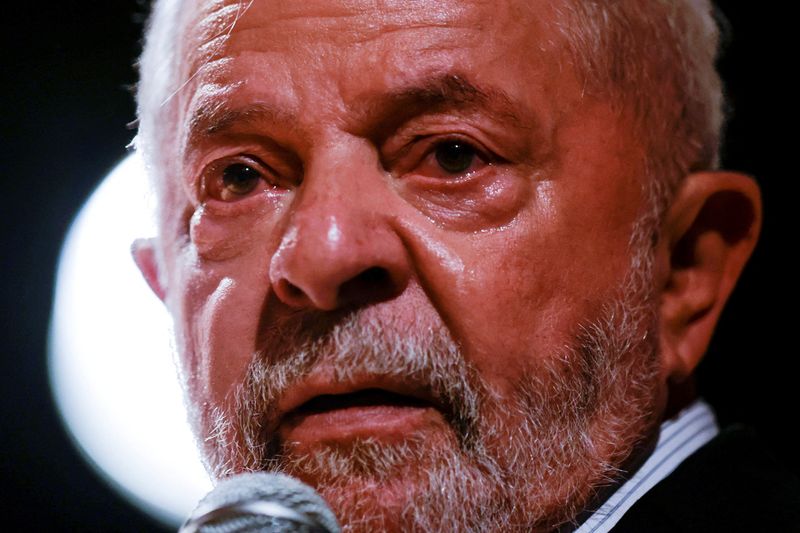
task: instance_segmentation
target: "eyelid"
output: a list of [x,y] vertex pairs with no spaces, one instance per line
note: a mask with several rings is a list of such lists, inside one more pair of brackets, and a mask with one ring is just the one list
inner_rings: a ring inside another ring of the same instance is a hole
[[[294,186],[302,180],[303,165],[298,156],[290,149],[281,146],[257,142],[221,142],[216,146],[211,146],[204,148],[199,148],[189,155],[187,165],[193,168],[192,174],[197,181],[211,167],[221,161],[235,160],[239,158],[244,158],[244,163],[253,165],[267,177],[277,186],[287,188]],[[202,193],[202,184],[198,181],[194,186],[196,193],[200,197]]]
[[397,152],[386,159],[384,164],[385,168],[402,175],[411,171],[418,166],[428,157],[432,155],[438,146],[447,143],[461,143],[469,146],[475,151],[476,155],[488,165],[505,160],[472,136],[454,132],[450,133],[423,135],[416,135],[401,147]]
[[433,152],[441,145],[450,143],[466,145],[473,149],[478,156],[488,162],[498,159],[498,157],[480,143],[470,138],[460,135],[456,135],[446,136],[442,138],[438,138],[429,143],[428,147],[425,153],[425,157]]
[[[199,190],[201,201],[207,200],[211,198],[221,201],[231,201],[221,199],[219,193],[216,194],[209,190],[210,187],[219,187],[221,192],[223,186],[222,182],[225,169],[232,165],[238,164],[242,164],[252,168],[257,171],[260,177],[268,187],[272,187],[281,186],[276,182],[280,181],[277,174],[270,166],[265,164],[261,159],[250,154],[237,154],[218,158],[205,165],[200,171],[199,182]],[[243,199],[251,195],[249,194],[242,196]]]

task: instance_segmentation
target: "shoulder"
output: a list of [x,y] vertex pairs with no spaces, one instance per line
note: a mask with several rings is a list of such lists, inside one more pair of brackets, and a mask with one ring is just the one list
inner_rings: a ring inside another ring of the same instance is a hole
[[676,470],[647,493],[627,512],[613,529],[614,533],[637,532],[677,532],[800,531],[800,480],[781,465],[758,438],[753,430],[742,426],[733,426],[724,430],[716,437],[684,461]]

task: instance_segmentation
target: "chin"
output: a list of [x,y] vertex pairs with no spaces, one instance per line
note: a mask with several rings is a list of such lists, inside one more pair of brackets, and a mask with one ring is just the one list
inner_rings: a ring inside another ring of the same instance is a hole
[[[315,487],[331,506],[347,532],[387,531],[428,531],[487,530],[488,517],[500,498],[493,483],[488,483],[487,471],[467,458],[452,433],[428,433],[414,435],[402,442],[385,443],[377,439],[359,439],[343,445],[318,445],[300,455],[285,455],[274,463],[270,468],[294,476]],[[474,512],[478,509],[485,509],[487,513]]]

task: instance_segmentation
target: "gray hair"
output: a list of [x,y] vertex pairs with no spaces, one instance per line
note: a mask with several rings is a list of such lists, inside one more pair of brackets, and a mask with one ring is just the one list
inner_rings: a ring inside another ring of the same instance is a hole
[[168,120],[176,118],[176,110],[168,104],[171,97],[179,90],[184,69],[181,65],[182,52],[180,16],[183,0],[154,0],[145,30],[143,50],[138,62],[139,80],[136,89],[138,132],[133,144],[137,150],[143,157],[149,174],[154,178],[160,178],[157,171],[163,149],[170,144],[170,128],[166,124],[174,125],[175,121]]
[[634,112],[647,155],[647,193],[657,214],[668,206],[673,193],[681,178],[690,172],[716,168],[719,163],[719,153],[724,119],[722,83],[715,67],[719,46],[718,13],[710,0],[580,0],[568,2],[559,9],[560,29],[565,38],[578,73],[583,79],[587,91],[604,93]]
[[[719,33],[711,0],[570,0],[556,7],[557,24],[566,41],[569,55],[588,93],[607,95],[624,108],[632,111],[645,144],[647,180],[643,183],[644,193],[655,216],[661,215],[681,177],[692,171],[709,169],[717,167],[723,119],[723,100],[722,85],[715,68],[719,38]],[[155,0],[145,34],[144,47],[139,63],[140,79],[136,93],[139,125],[135,146],[142,153],[150,176],[160,182],[171,169],[164,169],[164,154],[177,148],[174,128],[179,113],[171,99],[191,77],[179,35],[183,26],[183,0]],[[253,0],[240,0],[239,5],[228,11],[232,25]]]

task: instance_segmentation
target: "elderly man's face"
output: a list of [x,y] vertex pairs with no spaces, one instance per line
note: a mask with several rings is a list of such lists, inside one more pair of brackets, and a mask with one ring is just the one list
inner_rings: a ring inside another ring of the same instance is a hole
[[253,2],[245,12],[220,2],[185,17],[183,43],[190,77],[180,93],[179,152],[165,191],[164,243],[169,303],[175,317],[182,368],[200,439],[217,476],[245,469],[282,468],[319,487],[344,522],[369,528],[454,527],[546,526],[572,516],[651,429],[663,404],[663,380],[659,377],[648,248],[634,230],[645,208],[642,149],[626,110],[587,94],[566,53],[548,2],[457,2]]

